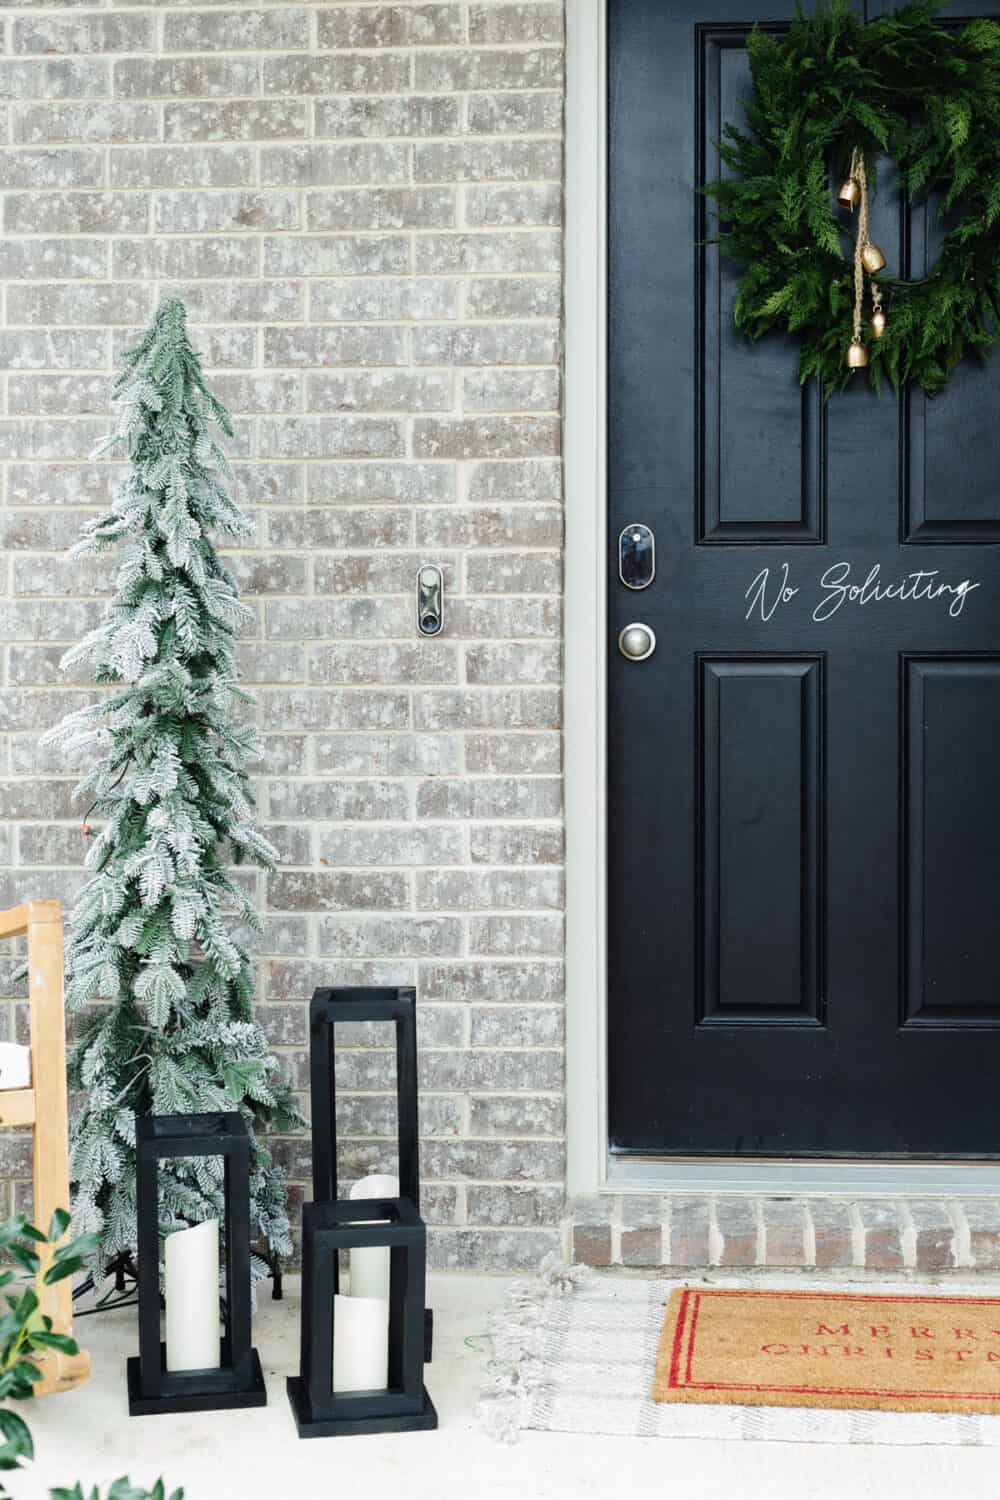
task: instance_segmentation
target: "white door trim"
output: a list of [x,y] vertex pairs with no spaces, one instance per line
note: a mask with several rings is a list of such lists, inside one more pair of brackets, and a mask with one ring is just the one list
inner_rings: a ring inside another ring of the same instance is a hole
[[606,0],[567,0],[565,279],[565,695],[567,1095],[567,1191],[571,1197],[624,1192],[702,1192],[987,1195],[1000,1194],[1000,1163],[991,1162],[784,1161],[730,1162],[609,1157],[607,1129],[606,796],[605,718],[606,714],[606,261],[607,239],[606,144],[607,139]]
[[605,1186],[607,1173],[605,830],[605,534],[606,196],[606,0],[567,0],[565,335],[565,758],[567,906],[567,1186],[572,1196],[596,1193]]

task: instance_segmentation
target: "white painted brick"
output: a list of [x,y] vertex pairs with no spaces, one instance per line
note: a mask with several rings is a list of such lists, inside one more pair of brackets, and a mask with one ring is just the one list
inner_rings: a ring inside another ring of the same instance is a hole
[[309,291],[310,313],[312,318],[326,321],[403,320],[437,319],[455,317],[460,290],[453,281],[421,277],[409,279],[383,280],[377,279],[322,282],[311,285]]
[[41,60],[0,59],[0,98],[31,99],[100,98],[111,94],[110,64],[101,58],[67,58],[48,58]]
[[[530,774],[558,775],[562,768],[562,740],[557,733],[518,733],[512,736],[501,733],[479,733],[465,737],[465,770],[487,775]],[[471,833],[472,858],[478,859],[474,828]],[[498,859],[498,864],[517,864],[517,859]],[[544,862],[540,855],[537,862]]]
[[479,318],[496,319],[534,317],[558,317],[561,306],[561,285],[556,275],[543,278],[515,277],[484,278],[468,281],[465,288],[465,308],[467,315]]
[[315,186],[366,183],[376,186],[407,181],[409,174],[409,151],[405,145],[364,142],[351,145],[333,144],[312,144],[266,147],[261,152],[261,180],[264,186]]
[[266,238],[263,245],[264,273],[270,276],[383,275],[407,271],[411,252],[406,236],[318,235],[303,236],[288,235],[278,238]]
[[490,187],[474,187],[467,189],[465,200],[465,217],[468,224],[477,226],[544,225],[551,226],[560,224],[562,216],[562,200],[561,183],[555,181],[541,186],[533,185]]
[[256,59],[209,57],[130,58],[117,60],[114,66],[114,92],[119,97],[132,99],[171,98],[182,96],[205,96],[210,97],[249,96],[260,92],[260,65]]
[[197,52],[201,50],[256,51],[293,49],[309,46],[310,15],[306,9],[285,5],[274,5],[269,9],[194,11],[177,8],[168,10],[163,19],[163,46],[166,51]]
[[366,137],[383,139],[397,137],[445,136],[460,134],[461,128],[460,100],[454,96],[380,97],[350,95],[316,100],[314,111],[316,137]]
[[260,423],[260,450],[263,455],[310,458],[325,457],[386,457],[403,454],[405,443],[401,422],[387,418],[302,416],[285,418],[267,418]]
[[347,53],[320,56],[303,54],[263,60],[263,87],[265,93],[286,96],[290,94],[312,95],[343,92],[356,94],[405,92],[411,87],[412,65],[409,52],[367,56]]
[[263,331],[264,362],[268,365],[307,366],[355,365],[374,366],[406,364],[406,336],[403,330],[396,327],[328,326],[298,326],[293,328],[265,327]]
[[345,49],[369,47],[400,47],[454,43],[462,41],[462,13],[459,4],[395,4],[359,7],[340,5],[322,10],[318,15],[318,40],[320,48]]
[[428,54],[417,52],[414,57],[414,73],[415,87],[422,91],[457,89],[468,90],[551,88],[561,83],[563,67],[562,52],[557,48],[508,51],[490,49],[441,51]]
[[549,687],[494,691],[425,690],[416,696],[414,704],[414,724],[416,728],[426,730],[453,730],[530,728],[535,729],[558,728],[561,721],[560,694]]
[[387,371],[375,373],[325,373],[309,375],[307,379],[307,404],[310,410],[325,411],[424,411],[447,410],[453,405],[453,386],[451,374],[441,372],[406,372]]
[[8,289],[8,320],[15,324],[22,323],[35,326],[67,324],[132,324],[143,319],[150,309],[151,295],[147,287],[133,283],[104,282],[91,284],[66,282],[49,284],[21,284]]
[[533,411],[558,410],[560,402],[560,382],[558,370],[552,366],[544,369],[527,371],[505,370],[476,371],[464,376],[462,382],[462,407],[467,412]]
[[148,201],[144,195],[137,193],[102,192],[54,192],[33,191],[7,194],[4,205],[4,224],[8,233],[142,233],[148,228]]
[[243,282],[227,282],[223,284],[204,282],[169,283],[161,289],[177,295],[185,302],[192,322],[213,321],[257,322],[286,320],[295,321],[301,318],[304,307],[304,289],[300,283],[293,281],[255,280]]
[[563,100],[561,92],[534,92],[524,93],[503,92],[472,95],[468,102],[468,129],[471,134],[496,135],[518,135],[561,134],[562,124]]
[[47,188],[94,188],[102,185],[104,180],[104,154],[94,147],[79,148],[63,147],[50,149],[9,149],[0,154],[0,189]]
[[563,35],[563,11],[561,3],[533,3],[495,4],[470,4],[469,11],[469,41],[475,44],[494,44],[524,42],[550,43],[561,42]]
[[298,197],[295,193],[281,190],[251,191],[222,192],[161,192],[156,195],[154,206],[154,221],[156,230],[161,233],[241,230],[266,230],[294,229],[299,227],[299,210]]
[[108,275],[108,247],[106,241],[99,239],[20,239],[8,238],[0,242],[0,276],[4,279],[47,279],[57,277],[69,279],[100,279]]
[[454,323],[415,330],[413,336],[413,357],[417,364],[496,365],[523,364],[556,366],[560,334],[554,324],[518,324],[494,325]]
[[237,101],[225,100],[200,100],[167,104],[164,109],[164,132],[166,140],[176,142],[269,140],[306,137],[308,130],[308,106],[305,100],[253,100],[241,99]]
[[453,273],[502,272],[559,272],[561,251],[559,234],[553,231],[533,231],[480,234],[431,234],[418,236],[415,247],[415,269],[419,272],[448,271]]
[[309,230],[396,229],[415,227],[449,227],[455,223],[457,194],[453,187],[374,189],[316,191],[309,194],[306,201],[306,226]]
[[158,140],[160,131],[159,115],[155,105],[142,103],[135,104],[101,100],[83,103],[33,104],[16,108],[12,117],[12,133],[14,141],[30,144],[70,142],[112,143],[117,144]]
[[417,182],[558,181],[561,171],[561,147],[558,140],[525,140],[503,139],[494,141],[417,143],[414,147],[414,177]]
[[[60,673],[62,651],[96,624],[115,560],[68,558],[80,522],[108,503],[124,468],[87,457],[106,427],[111,366],[134,341],[163,290],[181,295],[213,386],[235,414],[236,483],[255,524],[248,546],[225,552],[254,614],[238,653],[266,742],[258,786],[262,822],[285,856],[277,874],[249,880],[266,920],[252,946],[260,961],[260,1016],[296,1089],[307,1086],[307,1002],[319,983],[419,985],[425,1170],[434,1264],[525,1267],[556,1246],[563,1207],[562,499],[560,470],[562,10],[559,0],[0,0],[0,189],[4,190],[0,258],[0,657],[6,689],[0,696],[0,904],[37,891],[74,900],[84,852],[68,763],[38,746],[38,730],[94,693],[82,670]],[[345,1158],[355,1176],[386,1156],[391,1134],[391,1053],[372,1027],[344,1039]],[[446,570],[446,631],[432,642],[415,634],[414,574],[429,559]],[[310,1171],[301,1141],[277,1143],[301,1192]],[[0,1168],[24,1176],[23,1153]]]
[[423,458],[473,458],[499,452],[512,458],[530,455],[558,454],[560,447],[560,425],[556,419],[547,417],[516,417],[499,416],[455,419],[417,418],[413,431],[413,450],[416,456]]
[[152,50],[154,35],[152,15],[132,12],[109,14],[92,14],[80,17],[36,16],[15,18],[12,25],[12,53],[21,54],[136,52]]
[[553,506],[538,507],[523,505],[501,507],[481,505],[473,508],[434,509],[420,514],[417,520],[417,541],[428,546],[527,546],[550,547],[559,545],[562,537],[563,518],[561,509]]
[[245,147],[223,147],[201,146],[195,149],[176,146],[114,148],[111,153],[111,182],[113,186],[125,188],[191,188],[240,187],[253,182],[255,163],[251,151]]
[[31,369],[50,370],[66,369],[109,368],[110,352],[109,336],[105,331],[90,329],[23,329],[0,330],[0,366],[8,370]]
[[365,501],[407,502],[412,504],[450,501],[454,495],[454,470],[451,464],[418,463],[408,462],[397,464],[348,465],[344,464],[313,464],[309,470],[308,496],[311,502],[319,504],[354,504]]
[[[12,414],[45,414],[60,415],[109,412],[108,374],[94,375],[70,375],[10,375],[8,382],[8,412]],[[60,547],[68,546],[71,542],[68,538],[59,543]]]
[[205,237],[178,239],[124,239],[115,241],[113,247],[113,267],[115,276],[123,279],[162,278],[181,279],[196,277],[243,277],[255,274],[259,264],[260,248],[257,240],[241,237]]

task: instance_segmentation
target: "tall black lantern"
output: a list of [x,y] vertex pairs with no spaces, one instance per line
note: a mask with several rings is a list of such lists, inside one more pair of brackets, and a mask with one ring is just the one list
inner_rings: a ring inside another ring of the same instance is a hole
[[[300,1437],[436,1429],[437,1413],[423,1383],[423,1365],[430,1357],[430,1316],[426,1306],[426,1228],[419,1214],[419,1170],[417,1104],[416,999],[414,989],[338,988],[316,990],[311,1003],[311,1084],[314,1202],[303,1207],[303,1260],[300,1376],[287,1380],[288,1394]],[[396,1030],[399,1198],[337,1200],[334,1028],[337,1023],[394,1022]],[[380,1246],[389,1250],[388,1379],[385,1389],[334,1391],[335,1310],[339,1252]]]
[[[251,1346],[251,1290],[249,1196],[250,1141],[245,1122],[238,1112],[164,1116],[136,1116],[139,1355],[126,1361],[130,1415],[140,1415],[264,1406],[268,1397],[257,1350]],[[197,1156],[224,1158],[226,1327],[220,1343],[220,1368],[200,1370],[167,1371],[165,1346],[160,1339],[158,1168],[162,1159]]]

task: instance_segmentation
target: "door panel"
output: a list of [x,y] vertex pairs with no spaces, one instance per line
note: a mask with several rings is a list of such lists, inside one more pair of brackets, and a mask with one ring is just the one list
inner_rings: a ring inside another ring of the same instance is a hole
[[[947,389],[931,400],[917,389],[906,393],[907,439],[905,445],[908,518],[905,540],[920,543],[1000,543],[1000,485],[997,480],[995,424],[1000,407],[1000,360],[995,359],[984,367],[968,361],[957,369]],[[932,268],[944,230],[933,202],[917,205],[908,217],[908,261],[910,276],[925,276]]]
[[[744,43],[756,16],[741,0],[691,7],[674,0],[609,0],[609,395],[608,590],[609,1099],[612,1149],[663,1154],[874,1156],[996,1155],[990,1107],[1000,1066],[1000,975],[990,935],[1000,900],[1000,554],[1000,363],[961,371],[941,398],[875,396],[861,380],[824,407],[814,386],[799,388],[795,343],[778,339],[748,345],[731,326],[737,270],[704,241],[711,226],[699,188],[719,170],[714,141],[741,109],[748,78]],[[923,264],[924,217],[901,203],[887,164],[873,210],[873,232],[892,268]],[[617,535],[631,521],[656,533],[656,580],[639,595],[617,577]],[[618,654],[618,632],[635,619],[654,629],[658,648],[640,664]],[[793,0],[775,0],[767,24],[786,24]],[[960,14],[995,14],[995,6],[971,3]]]
[[701,659],[701,896],[703,1022],[735,1018],[819,1021],[822,1001],[819,966],[822,907],[821,829],[822,825],[821,660],[756,659],[748,660]]
[[1000,889],[1000,783],[996,769],[996,748],[1000,734],[1000,659],[938,658],[905,661],[905,883],[906,1023],[936,1023],[995,1028],[1000,1024],[1000,1006],[995,963],[997,894]]
[[[720,543],[766,540],[806,543],[822,541],[825,440],[824,406],[815,384],[802,389],[785,378],[795,349],[789,340],[737,341],[723,336],[732,325],[736,282],[725,270],[718,246],[704,242],[697,263],[700,284],[697,297],[704,327],[697,348],[701,412],[698,476],[702,541]],[[699,85],[696,98],[699,183],[710,181],[725,170],[717,148],[726,121],[737,118],[751,78],[744,44],[749,27],[723,29],[697,28]],[[703,201],[696,203],[699,242],[712,231]],[[756,432],[756,441],[747,443],[748,427]]]

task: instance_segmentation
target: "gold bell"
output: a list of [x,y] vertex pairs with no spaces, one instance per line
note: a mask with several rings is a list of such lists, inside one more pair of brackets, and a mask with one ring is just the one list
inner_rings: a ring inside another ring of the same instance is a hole
[[873,274],[881,270],[886,265],[885,256],[878,246],[869,241],[864,246],[862,250],[862,261],[864,268],[869,274]]
[[839,189],[837,195],[837,201],[841,206],[850,209],[852,213],[859,202],[861,192],[859,183],[853,177],[845,180]]
[[875,311],[871,319],[871,328],[873,335],[876,339],[880,339],[884,334],[887,324],[887,320],[884,312],[880,309]]
[[860,341],[852,341],[849,346],[846,359],[847,366],[851,369],[860,369],[868,366],[868,353],[866,348]]

